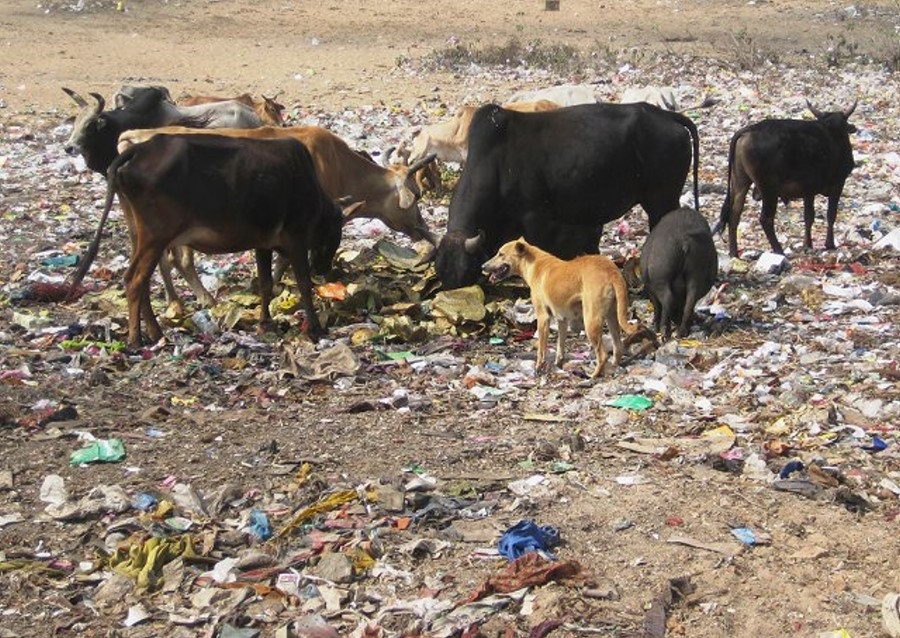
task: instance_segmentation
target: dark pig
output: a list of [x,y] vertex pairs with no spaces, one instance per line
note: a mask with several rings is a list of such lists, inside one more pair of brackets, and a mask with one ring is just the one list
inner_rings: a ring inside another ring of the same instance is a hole
[[696,302],[710,290],[716,278],[718,269],[718,258],[709,225],[702,215],[692,208],[682,207],[663,216],[650,233],[642,249],[640,259],[641,277],[654,308],[654,326],[657,331],[663,330],[664,340],[671,336],[671,324],[678,323],[677,336],[682,337],[688,336]]

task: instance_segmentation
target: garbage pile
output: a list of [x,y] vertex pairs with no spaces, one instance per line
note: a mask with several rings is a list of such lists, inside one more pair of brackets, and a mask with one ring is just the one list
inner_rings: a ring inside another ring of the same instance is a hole
[[[681,77],[681,98],[712,92],[720,105],[693,114],[701,130],[702,210],[711,221],[722,203],[727,140],[737,127],[764,116],[800,117],[808,97],[844,106],[859,98],[853,144],[858,165],[848,181],[836,226],[838,250],[802,253],[802,206],[779,207],[775,226],[789,249],[786,258],[770,254],[754,214],[743,216],[740,259],[720,254],[720,280],[698,307],[700,319],[687,339],[634,343],[623,367],[596,383],[587,380],[590,350],[577,338],[569,363],[544,377],[534,376],[534,313],[522,284],[444,290],[409,241],[371,220],[348,224],[334,270],[316,286],[317,304],[330,335],[315,346],[304,338],[297,294],[289,279],[271,306],[279,331],[256,335],[252,261],[248,255],[199,257],[203,282],[219,299],[215,307],[165,317],[166,339],[135,353],[123,348],[125,308],[120,285],[129,249],[121,213],[79,300],[63,303],[51,294],[75,266],[102,204],[104,183],[61,150],[68,129],[59,113],[12,119],[0,144],[0,173],[5,195],[0,234],[9,254],[0,266],[0,422],[4,451],[0,474],[0,615],[55,632],[121,631],[130,636],[386,636],[573,635],[643,631],[647,636],[696,635],[699,621],[718,627],[751,626],[739,600],[786,573],[789,587],[809,598],[803,611],[773,602],[772,616],[802,635],[897,635],[897,538],[900,531],[900,333],[896,323],[900,301],[900,169],[897,77],[867,67],[838,69],[828,76],[781,66],[741,73],[722,66],[643,70],[624,65],[601,91]],[[334,114],[293,109],[295,123],[324,125],[360,146],[386,148],[430,115],[427,103],[420,113],[371,108]],[[647,226],[639,209],[605,230],[603,251],[620,263],[640,250]],[[425,200],[426,221],[440,233],[446,225],[448,197]],[[631,306],[637,320],[650,324],[650,304],[634,287]],[[821,247],[825,224],[817,218],[813,239]]]

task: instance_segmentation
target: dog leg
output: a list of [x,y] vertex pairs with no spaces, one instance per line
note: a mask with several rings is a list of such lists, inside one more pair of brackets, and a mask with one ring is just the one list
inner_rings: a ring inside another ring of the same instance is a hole
[[616,366],[620,365],[625,348],[623,344],[622,334],[622,330],[619,324],[616,309],[612,304],[607,312],[607,321],[609,330],[613,344],[613,361]]
[[565,346],[568,330],[568,320],[560,318],[558,322],[557,351],[556,353],[555,364],[557,367],[561,367],[565,359]]
[[544,370],[548,345],[550,314],[547,308],[541,305],[535,304],[537,319],[537,328],[538,336],[537,355],[535,369],[536,374],[540,373]]
[[600,308],[591,308],[591,312],[584,312],[585,332],[594,351],[597,363],[595,368],[591,374],[591,378],[596,378],[602,376],[606,361],[607,355],[603,345],[602,337],[605,319],[610,310],[610,305],[608,302],[600,305]]

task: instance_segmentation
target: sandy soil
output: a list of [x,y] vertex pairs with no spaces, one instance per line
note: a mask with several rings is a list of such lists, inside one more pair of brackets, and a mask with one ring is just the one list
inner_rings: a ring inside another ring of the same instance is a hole
[[[77,0],[7,1],[0,6],[0,80],[5,101],[12,110],[71,107],[60,86],[70,85],[80,91],[96,90],[107,96],[124,82],[164,83],[176,93],[280,92],[289,103],[330,109],[382,103],[410,106],[425,97],[458,104],[472,88],[450,74],[397,74],[397,60],[418,58],[456,43],[478,47],[517,38],[523,41],[564,42],[584,51],[604,53],[631,49],[645,62],[661,51],[733,58],[749,55],[751,49],[786,59],[802,59],[822,54],[842,36],[856,45],[858,53],[875,53],[895,31],[897,3],[889,1],[858,3],[848,8],[834,1],[654,0],[619,1],[563,0],[560,11],[546,11],[541,0],[494,2],[463,0],[450,3],[406,0],[387,2],[276,2],[123,0],[121,13],[112,0],[84,0],[82,12],[73,11]],[[527,81],[518,78],[506,86],[488,87],[481,99],[503,98]]]

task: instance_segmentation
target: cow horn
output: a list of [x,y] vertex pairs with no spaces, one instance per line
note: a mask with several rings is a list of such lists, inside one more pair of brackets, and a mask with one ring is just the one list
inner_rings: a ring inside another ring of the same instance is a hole
[[62,87],[62,90],[74,100],[79,107],[85,108],[89,106],[86,100],[74,91],[66,87]]
[[856,99],[852,105],[847,109],[845,109],[843,113],[844,113],[845,118],[849,118],[856,108],[858,103],[858,99]]
[[409,166],[408,174],[413,174],[428,164],[434,161],[437,157],[436,153],[432,153],[418,160]]
[[105,101],[103,97],[99,94],[94,92],[89,93],[89,95],[96,100],[97,104],[96,108],[96,112],[95,114],[99,115],[103,110],[105,106]]
[[464,248],[466,253],[473,254],[477,252],[481,247],[484,244],[485,238],[483,230],[479,230],[477,236],[468,238],[464,242]]
[[807,99],[806,103],[811,113],[817,118],[821,118],[824,114],[820,111]]
[[381,165],[386,168],[390,165],[390,159],[396,148],[395,146],[390,146],[382,153],[381,158]]

